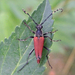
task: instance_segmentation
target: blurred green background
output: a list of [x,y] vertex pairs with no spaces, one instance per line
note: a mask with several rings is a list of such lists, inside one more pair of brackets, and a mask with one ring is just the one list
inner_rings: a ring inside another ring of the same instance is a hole
[[[59,39],[63,40],[59,42],[53,42],[52,48],[51,46],[52,52],[50,54],[50,59],[49,57],[52,67],[53,65],[53,69],[51,70],[49,66],[47,66],[48,68],[45,74],[46,75],[53,75],[51,74],[56,75],[75,75],[75,63],[74,65],[75,61],[75,24],[74,26],[75,22],[75,0],[49,0],[51,7],[53,11],[57,9],[58,8],[63,8],[63,12],[61,13],[60,11],[56,13],[53,15],[54,23],[53,28],[54,26],[53,30],[57,30],[58,28],[58,30],[55,34],[53,39],[57,40]],[[23,13],[22,9],[24,9],[30,14],[35,10],[36,10],[38,6],[43,0],[0,0],[0,42],[4,40],[4,38],[9,38],[9,36],[10,36],[12,32],[14,32],[16,26],[21,24],[22,20],[26,19],[27,21],[28,17],[28,16]]]

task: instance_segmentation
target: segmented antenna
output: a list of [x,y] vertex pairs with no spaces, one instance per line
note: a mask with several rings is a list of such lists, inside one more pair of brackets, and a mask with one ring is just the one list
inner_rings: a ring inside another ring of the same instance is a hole
[[60,8],[58,9],[57,10],[52,12],[41,24],[40,25],[44,24],[44,23],[51,15],[60,10],[61,10],[62,13],[63,9],[61,8]]
[[22,9],[24,13],[28,15],[33,21],[36,25],[38,25],[34,20],[29,14],[30,13],[28,13],[23,9]]

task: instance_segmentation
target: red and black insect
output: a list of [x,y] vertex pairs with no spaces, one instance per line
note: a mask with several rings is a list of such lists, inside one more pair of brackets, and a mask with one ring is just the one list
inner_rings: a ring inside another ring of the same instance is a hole
[[[29,54],[27,61],[25,64],[18,72],[22,70],[28,63],[28,60],[33,51],[35,50],[36,59],[38,64],[40,63],[40,58],[41,60],[43,48],[45,48],[48,52],[46,56],[47,59],[50,67],[52,68],[52,67],[49,62],[48,58],[48,54],[50,50],[46,47],[44,45],[44,40],[45,38],[49,38],[51,42],[52,41],[55,41],[55,40],[53,40],[48,36],[46,35],[49,33],[53,33],[57,31],[58,30],[51,32],[52,31],[48,32],[47,32],[43,34],[42,30],[43,26],[42,26],[47,19],[54,13],[57,11],[61,10],[62,13],[63,9],[60,8],[50,14],[41,24],[37,24],[31,16],[23,9],[24,13],[28,15],[33,21],[36,25],[36,29],[38,30],[35,31],[31,30],[31,29],[24,21],[24,23],[29,29],[34,35],[35,33],[35,36],[31,36],[23,40],[24,39],[17,39],[20,41],[25,41],[29,38],[33,38],[34,44],[34,50],[33,48]],[[60,40],[56,40],[57,43],[57,41],[61,41]]]

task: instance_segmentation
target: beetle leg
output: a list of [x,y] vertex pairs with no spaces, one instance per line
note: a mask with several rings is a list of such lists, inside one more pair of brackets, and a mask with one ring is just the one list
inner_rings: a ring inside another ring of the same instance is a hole
[[59,30],[54,30],[56,31],[50,32],[52,31],[44,33],[43,35],[47,35],[49,33],[54,33]]
[[60,41],[62,40],[53,40],[48,36],[44,36],[44,38],[48,38],[47,37],[51,40],[50,41],[56,42]]
[[16,39],[20,41],[25,41],[29,38],[34,38],[34,36],[30,36],[30,37],[25,38],[27,39]]
[[48,52],[46,56],[46,57],[48,61],[48,63],[52,70],[52,67],[48,59],[48,55],[50,50],[46,47],[44,45],[44,47]]
[[27,60],[27,61],[22,68],[17,71],[18,72],[22,70],[28,63],[29,58],[32,53],[34,50],[35,49],[32,49],[29,54]]
[[27,25],[25,21],[24,22],[24,23],[28,28],[31,32],[35,34],[35,31],[31,30],[31,28]]

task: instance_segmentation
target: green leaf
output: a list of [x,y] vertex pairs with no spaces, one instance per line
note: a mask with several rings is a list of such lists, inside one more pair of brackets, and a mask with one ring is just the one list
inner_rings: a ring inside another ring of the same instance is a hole
[[[24,24],[25,19],[24,21],[23,19],[23,21],[20,26],[19,28],[18,25],[15,29],[15,32],[11,34],[11,36],[7,39],[5,39],[3,43],[2,41],[0,44],[0,75],[36,75],[34,74],[38,75],[42,75],[45,69],[46,68],[42,65],[44,65],[46,61],[46,58],[47,50],[43,49],[42,59],[41,60],[40,64],[37,64],[35,55],[34,51],[30,57],[28,66],[27,64],[24,69],[18,73],[16,72],[26,63],[29,52],[34,48],[33,43],[33,39],[28,39],[28,40],[23,42],[21,41],[16,40],[17,38],[22,39],[24,39],[28,37],[33,35],[30,31]],[[38,24],[44,21],[44,19],[46,19],[48,15],[52,12],[51,9],[50,4],[49,6],[49,2],[48,0],[44,0],[42,4],[39,4],[41,5],[37,8],[38,9],[34,11],[31,16],[32,16],[32,17]],[[43,25],[43,33],[47,32],[52,31],[52,23],[53,25],[52,15]],[[27,22],[26,23],[30,26],[32,30],[36,30],[35,26],[36,26],[30,18],[29,18]],[[52,42],[47,38],[45,41],[44,45],[49,48],[50,48],[50,47],[52,44]],[[48,37],[49,35],[52,39],[53,35],[54,34],[48,34]]]

